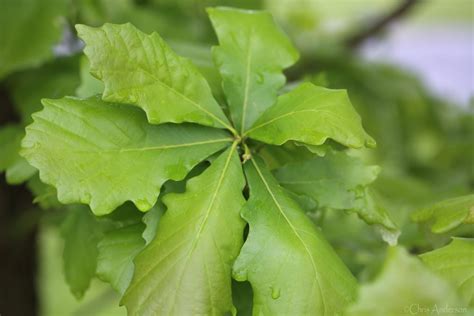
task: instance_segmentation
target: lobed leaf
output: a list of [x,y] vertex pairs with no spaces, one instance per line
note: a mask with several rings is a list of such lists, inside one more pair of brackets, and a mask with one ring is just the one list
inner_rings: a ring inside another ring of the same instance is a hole
[[99,278],[111,284],[111,286],[121,294],[123,294],[129,285],[132,279],[134,271],[134,267],[133,260],[145,245],[145,240],[141,237],[144,230],[144,224],[140,223],[133,223],[112,230],[106,233],[97,246],[98,250],[97,265],[97,274]]
[[57,188],[59,201],[63,203],[82,203],[89,204],[96,215],[107,214],[129,199],[142,211],[147,211],[155,204],[162,184],[168,179],[181,180],[197,164],[210,155],[224,148],[232,140],[225,131],[194,125],[149,125],[141,111],[125,105],[107,104],[97,98],[83,100],[72,98],[65,98],[57,100],[43,100],[44,109],[34,115],[34,123],[27,127],[27,132],[23,142],[23,154],[31,165],[39,169],[42,181]]
[[103,234],[102,228],[97,220],[85,206],[71,206],[66,210],[67,214],[65,219],[61,226],[61,233],[64,239],[64,249],[63,254],[65,277],[71,291],[76,298],[81,298],[89,287],[91,279],[95,276],[98,252],[97,245]]
[[288,141],[292,140],[311,145],[322,145],[326,140],[331,139],[343,145],[354,148],[360,148],[365,146],[374,147],[376,142],[363,130],[360,117],[352,106],[345,90],[333,90],[316,86],[310,83],[303,83],[292,91],[279,97],[277,103],[265,111],[245,134],[249,137],[270,144],[281,145]]
[[367,186],[375,180],[380,170],[379,166],[367,166],[359,159],[350,156],[343,152],[330,151],[323,157],[316,157],[312,159],[298,162],[290,163],[274,171],[274,174],[280,184],[286,188],[298,194],[306,195],[312,198],[318,203],[319,207],[325,207],[337,209],[349,209],[354,207],[358,196],[356,190],[357,188]]
[[275,176],[281,185],[300,196],[306,196],[314,200],[320,208],[327,208],[353,211],[368,224],[373,225],[380,231],[383,239],[392,245],[396,244],[400,232],[388,213],[367,186],[375,180],[380,170],[379,166],[367,166],[359,159],[350,156],[343,152],[328,151],[324,157],[316,157],[312,159],[299,162],[292,162],[274,171]]
[[245,201],[242,192],[245,182],[236,150],[236,142],[232,148],[228,149],[218,158],[200,175],[188,180],[185,193],[172,193],[165,195],[164,202],[168,209],[160,220],[156,237],[135,260],[136,270],[132,283],[123,298],[123,302],[131,315],[222,315],[233,310],[231,288],[231,266],[242,244],[244,223],[238,214]]
[[124,25],[106,24],[99,28],[77,25],[78,36],[86,42],[84,52],[90,60],[91,73],[102,81],[105,86],[102,98],[106,101],[130,104],[140,107],[146,112],[149,122],[155,124],[170,122],[175,123],[190,122],[215,127],[233,129],[216,101],[206,80],[189,60],[175,54],[157,33],[149,35],[140,31],[129,23]]
[[243,133],[251,126],[264,111],[275,103],[277,92],[285,84],[285,78],[282,72],[284,68],[291,66],[298,58],[298,53],[286,36],[275,23],[270,13],[261,11],[252,11],[227,8],[209,8],[208,12],[219,41],[219,46],[213,47],[213,55],[215,63],[219,69],[223,80],[222,84],[230,108],[231,116],[237,129]]
[[251,283],[254,294],[253,315],[337,315],[354,299],[357,284],[356,280],[318,230],[295,202],[284,193],[270,173],[261,163],[253,159],[245,164],[245,171],[250,189],[250,197],[242,212],[242,217],[249,223],[250,231],[247,239],[234,265],[234,278],[239,281],[247,280]]

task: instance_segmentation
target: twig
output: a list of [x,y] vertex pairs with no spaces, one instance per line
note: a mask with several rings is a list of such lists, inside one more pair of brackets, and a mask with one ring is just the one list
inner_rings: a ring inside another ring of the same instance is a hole
[[361,45],[365,40],[372,37],[380,32],[386,28],[390,24],[404,16],[412,10],[416,6],[414,5],[422,2],[419,0],[404,0],[387,15],[385,15],[375,20],[375,22],[360,32],[353,35],[348,38],[345,42],[346,46],[351,49],[354,49]]

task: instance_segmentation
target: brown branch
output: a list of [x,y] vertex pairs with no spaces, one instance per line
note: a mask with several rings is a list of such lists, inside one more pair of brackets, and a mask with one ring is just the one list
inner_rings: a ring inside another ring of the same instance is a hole
[[364,41],[370,38],[384,30],[388,26],[395,21],[400,19],[412,10],[415,6],[417,4],[421,2],[420,0],[404,0],[388,14],[381,17],[375,20],[373,24],[364,29],[360,32],[352,35],[345,41],[346,46],[351,49],[354,49],[361,45]]

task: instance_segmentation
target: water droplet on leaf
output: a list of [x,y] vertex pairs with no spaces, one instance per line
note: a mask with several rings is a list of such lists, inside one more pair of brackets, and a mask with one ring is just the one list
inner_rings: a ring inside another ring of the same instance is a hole
[[272,299],[278,299],[280,296],[280,289],[278,288],[273,288],[272,286],[272,294],[271,292]]

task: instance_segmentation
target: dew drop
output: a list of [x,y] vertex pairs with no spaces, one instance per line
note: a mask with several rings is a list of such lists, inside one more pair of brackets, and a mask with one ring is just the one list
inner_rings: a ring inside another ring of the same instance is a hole
[[279,298],[280,296],[280,290],[281,289],[277,288],[272,287],[272,294],[271,292],[272,299],[276,299],[275,300]]

